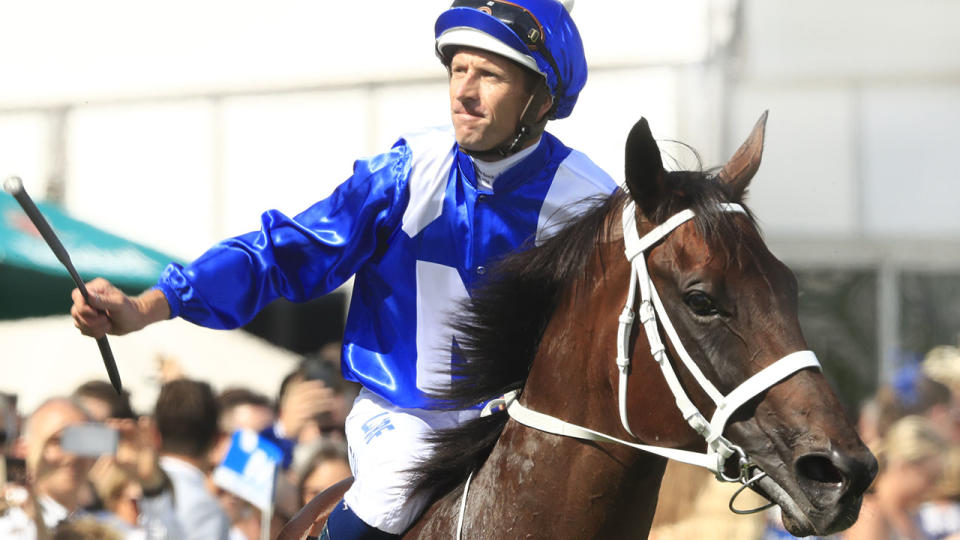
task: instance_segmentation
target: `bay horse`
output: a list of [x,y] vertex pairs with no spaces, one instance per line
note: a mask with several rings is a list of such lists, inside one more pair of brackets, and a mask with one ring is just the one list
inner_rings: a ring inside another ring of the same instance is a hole
[[[454,363],[452,387],[436,396],[447,408],[462,409],[489,402],[482,417],[436,436],[435,453],[414,471],[417,488],[436,494],[436,500],[403,538],[646,538],[649,530],[667,457],[710,468],[719,480],[739,481],[781,507],[785,528],[796,536],[828,535],[855,523],[863,495],[876,473],[878,463],[854,431],[803,338],[797,317],[797,282],[791,271],[768,250],[742,198],[761,161],[766,112],[745,142],[719,173],[664,170],[659,149],[644,118],[631,129],[626,145],[626,191],[619,190],[539,246],[504,258],[486,285],[472,292],[465,314],[454,321],[460,361]],[[347,479],[310,502],[286,526],[280,538],[303,538],[318,530],[349,484]]]

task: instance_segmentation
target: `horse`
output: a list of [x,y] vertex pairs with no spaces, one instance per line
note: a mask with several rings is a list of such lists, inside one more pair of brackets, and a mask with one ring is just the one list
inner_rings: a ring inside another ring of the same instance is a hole
[[[796,536],[829,535],[855,523],[863,495],[877,472],[877,462],[846,418],[813,353],[808,351],[797,317],[798,284],[791,271],[769,251],[743,198],[761,160],[767,113],[720,172],[666,171],[647,121],[641,118],[630,131],[626,145],[626,190],[618,190],[543,243],[504,258],[453,322],[457,348],[451,387],[435,396],[445,407],[462,409],[488,403],[479,419],[436,435],[434,454],[414,469],[416,489],[436,494],[432,504],[403,538],[646,538],[650,529],[667,458],[705,466],[721,480],[739,482],[780,507],[786,529]],[[350,483],[348,479],[315,498],[288,523],[280,538],[303,538],[317,531]]]

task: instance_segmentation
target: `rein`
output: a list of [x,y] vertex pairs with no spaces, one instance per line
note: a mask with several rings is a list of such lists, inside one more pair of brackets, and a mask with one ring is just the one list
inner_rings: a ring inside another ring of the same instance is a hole
[[[647,268],[646,253],[674,230],[694,217],[695,213],[689,209],[681,211],[654,228],[641,238],[637,232],[635,202],[629,201],[623,209],[622,222],[626,256],[632,267],[627,302],[619,318],[616,364],[619,372],[618,408],[622,425],[631,436],[638,438],[630,428],[627,413],[628,377],[631,365],[630,338],[636,319],[636,291],[640,290],[640,322],[646,334],[652,356],[660,368],[684,419],[706,441],[707,451],[703,453],[641,444],[627,441],[526,408],[517,401],[519,391],[513,391],[486,404],[480,416],[489,415],[505,407],[510,417],[521,424],[545,432],[584,440],[615,443],[710,470],[719,481],[743,483],[729,501],[730,510],[738,514],[752,514],[774,506],[773,502],[754,509],[740,510],[734,508],[734,501],[743,491],[767,474],[746,455],[743,449],[723,437],[723,431],[730,417],[740,406],[798,371],[808,368],[822,369],[813,351],[796,351],[781,358],[747,379],[727,395],[723,395],[706,377],[687,352],[668,316]],[[684,391],[669,359],[659,331],[661,325],[680,359],[704,391],[716,403],[716,409],[709,422]],[[724,463],[735,454],[739,457],[739,475],[731,477],[724,472]],[[740,204],[723,203],[719,207],[724,212],[747,213]],[[460,538],[463,515],[469,481],[469,477],[464,491],[456,538]]]

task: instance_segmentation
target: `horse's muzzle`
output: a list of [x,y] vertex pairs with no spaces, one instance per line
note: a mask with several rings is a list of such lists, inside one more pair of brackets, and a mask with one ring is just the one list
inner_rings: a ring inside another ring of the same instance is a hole
[[805,453],[796,458],[793,465],[797,484],[806,501],[794,500],[805,518],[806,525],[814,527],[813,531],[799,530],[795,533],[790,527],[791,520],[798,529],[806,529],[788,512],[784,512],[785,524],[792,534],[800,533],[824,535],[848,528],[856,521],[863,495],[877,474],[878,466],[876,458],[864,447],[854,452],[843,453],[837,451]]

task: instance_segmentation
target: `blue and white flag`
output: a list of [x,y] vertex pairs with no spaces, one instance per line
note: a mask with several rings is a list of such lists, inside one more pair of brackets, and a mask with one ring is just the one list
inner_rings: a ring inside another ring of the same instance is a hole
[[213,480],[216,485],[250,502],[265,512],[272,511],[276,473],[283,458],[282,451],[273,443],[259,436],[256,432],[248,430],[239,430],[233,434],[230,446],[223,461],[214,471]]

